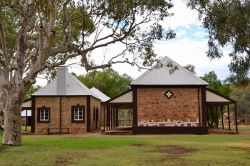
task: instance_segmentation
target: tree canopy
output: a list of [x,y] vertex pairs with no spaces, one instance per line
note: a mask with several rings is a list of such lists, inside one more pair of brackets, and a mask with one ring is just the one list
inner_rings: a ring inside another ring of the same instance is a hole
[[232,50],[229,55],[232,59],[229,66],[232,73],[229,80],[236,83],[246,83],[248,80],[249,71],[250,67],[250,7],[250,1],[246,0],[188,0],[188,6],[198,11],[200,15],[198,16],[202,21],[204,27],[208,30],[209,36],[208,45],[209,47],[207,53],[208,57],[213,58],[219,58],[223,55],[221,49],[222,47],[229,46]]
[[41,88],[40,86],[36,86],[32,85],[29,89],[27,93],[26,94],[25,100],[26,98],[26,100],[31,99],[31,95],[37,91]]
[[230,93],[230,97],[237,101],[238,108],[238,112],[239,118],[241,121],[241,122],[245,122],[246,125],[248,125],[250,121],[250,89],[250,84],[249,82],[248,86],[241,88],[243,87],[232,87],[232,92]]
[[208,88],[209,88],[218,92],[226,96],[230,96],[229,95],[231,91],[230,86],[229,84],[223,84],[218,78],[215,72],[214,71],[210,71],[210,72],[206,74],[202,77],[201,78],[207,82],[208,82]]
[[182,66],[189,71],[194,74],[196,74],[195,70],[195,66],[190,64],[185,65],[187,66]]
[[132,78],[129,76],[125,74],[121,75],[117,72],[112,69],[105,69],[107,70],[99,71],[92,71],[85,75],[81,75],[77,76],[78,79],[89,88],[95,87],[105,94],[111,98],[116,96],[124,92],[129,89],[129,85],[132,81]]
[[[65,0],[0,0],[0,76],[3,80],[0,86],[0,88],[6,98],[4,99],[5,129],[3,139],[3,144],[17,145],[21,144],[21,140],[20,127],[21,123],[20,118],[21,104],[32,84],[35,84],[37,75],[58,66],[63,65],[69,60],[73,58],[80,57],[82,66],[88,71],[97,69],[110,67],[114,64],[119,63],[126,63],[140,67],[151,66],[157,59],[156,55],[153,50],[153,43],[158,40],[167,40],[175,37],[173,31],[161,25],[165,18],[170,16],[169,10],[173,5],[170,0],[158,0],[156,1],[148,0]],[[110,57],[105,57],[105,61],[100,64],[96,64],[92,59],[92,51],[114,44],[119,44],[122,46],[120,52]]]

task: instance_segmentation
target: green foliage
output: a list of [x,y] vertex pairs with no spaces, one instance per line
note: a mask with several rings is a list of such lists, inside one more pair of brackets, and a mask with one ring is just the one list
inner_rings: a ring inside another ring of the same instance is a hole
[[25,100],[30,99],[32,94],[36,92],[36,91],[40,89],[40,87],[38,86],[31,86],[26,94]]
[[250,118],[250,82],[247,87],[234,87],[232,88],[232,92],[230,93],[230,97],[237,101],[238,108],[238,112],[239,118],[241,121],[241,122],[245,122],[245,124],[249,124]]
[[119,75],[119,73],[111,69],[105,69],[107,70],[99,71],[94,71],[87,73],[89,74],[77,76],[78,79],[89,88],[95,87],[108,96],[112,98],[124,92],[129,89],[129,84],[131,83],[132,79],[131,77],[125,74],[121,75]]
[[[25,67],[29,71],[30,65],[38,60],[42,61],[39,65],[42,63],[52,64],[61,62],[71,54],[82,56],[81,64],[85,67],[87,71],[104,67],[91,62],[91,56],[86,56],[93,50],[116,43],[121,43],[127,49],[119,55],[122,60],[114,58],[105,65],[109,67],[114,63],[128,63],[132,65],[144,66],[148,67],[159,60],[154,52],[153,43],[157,40],[167,40],[175,37],[175,33],[170,29],[161,25],[165,18],[172,15],[168,10],[174,6],[170,0],[159,0],[155,1],[149,0],[126,0],[122,1],[118,0],[87,0],[71,1],[61,0],[55,1],[55,9],[51,10],[50,0],[42,1],[19,1],[13,0],[5,1],[0,1],[0,16],[1,14],[0,24],[2,21],[5,27],[4,32],[6,38],[8,50],[12,50],[7,53],[11,61],[15,59],[14,53],[16,52],[17,41],[16,41],[21,20],[25,18],[29,20],[27,24],[27,32],[25,35],[26,54],[24,59]],[[42,43],[41,39],[46,41],[48,33],[52,11],[56,11],[56,17],[55,24],[52,28],[53,36],[49,42],[50,48],[38,48],[38,43]],[[51,56],[45,55],[54,49],[52,48],[61,49],[58,54]],[[34,52],[38,53],[40,49],[44,49],[44,57],[38,57]],[[39,74],[49,75],[52,70],[43,71],[47,69],[42,69]],[[21,8],[25,12],[31,12],[23,14],[20,12]],[[71,41],[66,43],[72,37]],[[68,50],[65,52],[65,46]],[[32,52],[35,47],[36,51]],[[70,31],[70,35],[66,34]],[[124,54],[128,52],[132,54]]]
[[223,1],[219,0],[189,0],[188,5],[192,8],[198,10],[200,15],[200,19],[203,21],[203,25],[208,31],[209,35],[209,39],[208,44],[209,48],[207,53],[209,57],[214,58],[219,58],[222,56],[221,47],[230,46],[232,47],[232,51],[230,55],[232,59],[231,63],[229,66],[232,73],[230,81],[244,84],[246,82],[249,75],[250,63],[250,42],[249,38],[250,32],[250,26],[249,22],[250,18],[250,0],[227,0]]
[[185,66],[183,67],[192,73],[195,74],[196,74],[195,70],[195,66],[190,64],[189,64]]
[[209,88],[218,92],[226,96],[230,96],[229,95],[231,91],[230,86],[229,84],[223,84],[217,77],[216,73],[214,71],[210,71],[207,75],[206,73],[203,77],[200,77],[207,82],[209,83],[208,88]]

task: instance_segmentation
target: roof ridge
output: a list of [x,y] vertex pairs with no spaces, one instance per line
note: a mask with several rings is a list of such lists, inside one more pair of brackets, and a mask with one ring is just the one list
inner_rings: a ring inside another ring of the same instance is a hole
[[[154,68],[158,63],[159,65],[159,62],[157,63],[151,67],[151,68],[146,71],[132,82],[129,84],[132,84],[136,82],[136,81],[141,79],[145,77],[147,73],[151,71],[151,69],[155,69]],[[161,60],[161,62],[165,60],[166,58],[167,60],[167,56],[164,56]]]
[[177,64],[177,66],[178,66],[184,71],[191,76],[200,81],[206,84],[208,84],[208,83],[199,77],[192,73],[184,67],[175,61],[174,61],[170,58],[169,57],[167,58],[173,61],[173,63]]
[[[165,69],[168,71],[170,70],[169,67],[166,66],[169,62],[173,63],[172,64],[180,69],[179,71],[183,73],[186,77],[190,77],[191,80],[193,80],[194,84],[199,85],[207,85],[208,83],[197,76],[186,69],[181,65],[169,57],[168,56],[164,56],[161,60],[161,61],[157,63],[151,68],[145,72],[131,83],[130,85],[138,85],[142,84],[144,83],[139,83],[143,80],[148,78],[146,76],[155,69],[157,72],[157,69],[161,69],[165,66],[169,69]],[[160,64],[164,65],[156,69],[157,64],[158,65]],[[168,84],[167,82],[166,85]],[[167,77],[169,77],[168,75]],[[184,82],[183,84],[185,84]],[[151,74],[152,76],[152,73]],[[187,74],[184,74],[185,73]],[[180,83],[179,84],[180,86]]]

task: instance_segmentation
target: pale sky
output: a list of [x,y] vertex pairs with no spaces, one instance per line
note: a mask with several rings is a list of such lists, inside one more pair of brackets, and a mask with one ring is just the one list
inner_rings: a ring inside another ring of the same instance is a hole
[[[210,71],[214,71],[218,75],[219,79],[224,80],[230,73],[228,67],[229,62],[230,64],[230,59],[228,55],[229,49],[224,49],[224,56],[220,59],[215,59],[211,61],[206,55],[206,51],[208,50],[207,43],[207,34],[205,30],[201,25],[201,23],[198,19],[198,15],[196,11],[191,10],[187,8],[183,0],[173,0],[174,6],[171,11],[175,15],[166,19],[164,23],[165,28],[168,29],[168,27],[172,28],[176,34],[176,38],[171,40],[165,41],[158,41],[154,46],[156,54],[160,57],[168,56],[179,64],[184,66],[188,64],[191,64],[195,66],[196,76],[202,76]],[[114,54],[120,51],[119,45],[111,45],[109,47],[97,50],[92,52],[91,56],[96,63],[102,63],[104,54],[106,56]],[[130,76],[135,79],[141,75],[146,70],[140,70],[127,64],[115,64],[112,68],[122,74],[126,73]],[[69,71],[78,74],[86,74],[86,70],[78,65],[69,65]],[[42,86],[46,85],[47,81],[42,79],[38,79],[36,84]]]

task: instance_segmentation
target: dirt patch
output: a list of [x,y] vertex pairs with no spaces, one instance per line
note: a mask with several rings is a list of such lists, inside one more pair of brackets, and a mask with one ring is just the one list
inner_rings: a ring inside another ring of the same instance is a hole
[[239,142],[231,142],[225,143],[228,145],[233,147],[237,147],[250,148],[250,141],[243,141]]
[[58,166],[64,166],[72,164],[72,158],[68,157],[58,156],[57,158],[56,156],[55,165]]
[[184,147],[173,145],[159,145],[157,146],[155,151],[162,153],[165,153],[171,156],[173,156],[177,157],[181,155],[184,155],[197,152],[199,150],[195,148],[190,148]]
[[232,147],[233,150],[246,151],[244,152],[250,153],[250,148],[246,147]]
[[5,146],[0,146],[0,153],[4,151],[4,150],[8,148]]
[[147,145],[143,144],[132,144],[132,146],[139,147],[143,147]]

